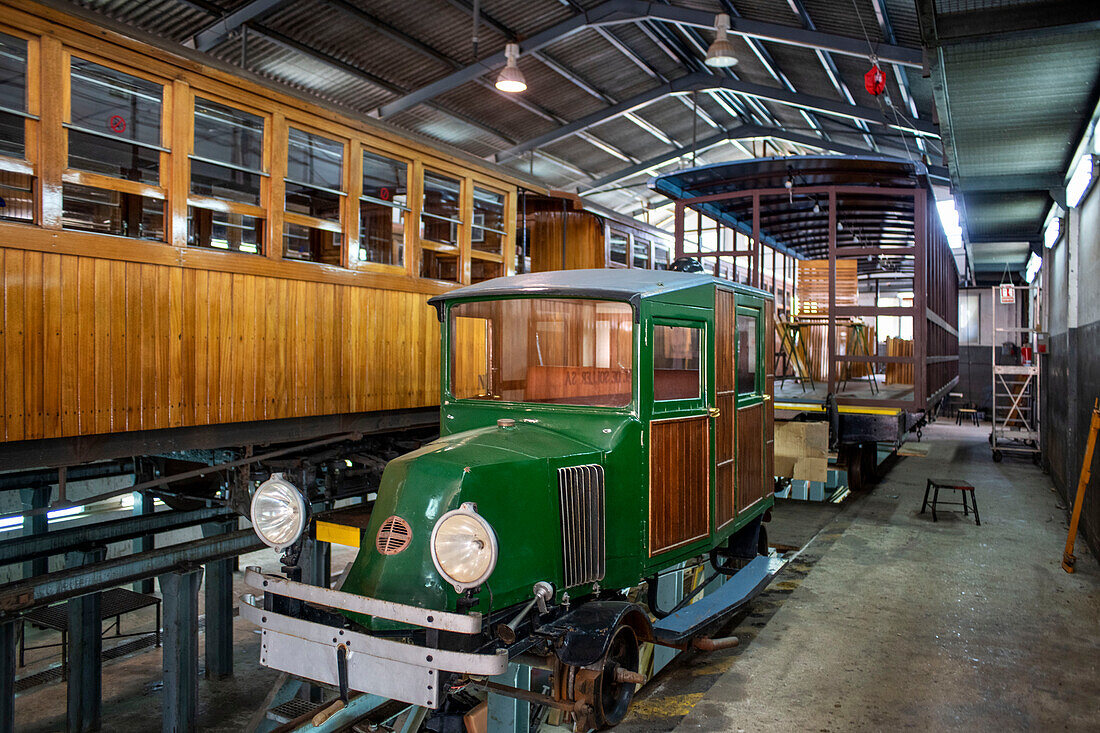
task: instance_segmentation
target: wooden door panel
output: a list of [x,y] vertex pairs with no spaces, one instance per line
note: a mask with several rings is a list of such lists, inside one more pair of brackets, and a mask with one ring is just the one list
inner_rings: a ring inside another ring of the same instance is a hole
[[649,535],[651,556],[709,535],[709,417],[702,415],[651,422]]
[[720,288],[716,290],[715,313],[715,370],[716,404],[721,414],[715,419],[716,445],[715,454],[716,474],[716,526],[720,529],[735,518],[735,422],[736,418],[735,367],[735,293]]
[[736,468],[737,478],[737,493],[736,510],[740,512],[764,497],[765,485],[764,474],[765,470],[764,437],[765,404],[759,403],[738,409],[737,422],[737,435],[738,439]]

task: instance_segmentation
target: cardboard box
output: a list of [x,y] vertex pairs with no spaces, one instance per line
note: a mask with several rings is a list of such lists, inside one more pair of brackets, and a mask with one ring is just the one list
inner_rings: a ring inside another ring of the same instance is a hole
[[824,482],[827,480],[828,466],[828,424],[822,421],[814,422],[776,421],[775,426],[775,471],[777,476],[795,479]]

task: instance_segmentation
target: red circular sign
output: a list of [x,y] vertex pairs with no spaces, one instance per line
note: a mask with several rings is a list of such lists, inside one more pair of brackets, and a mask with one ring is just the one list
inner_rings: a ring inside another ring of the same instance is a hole
[[109,126],[112,131],[116,133],[123,133],[126,129],[126,121],[121,115],[113,115],[109,120]]
[[386,201],[390,200],[392,194],[388,188],[382,187],[379,193],[379,198]]

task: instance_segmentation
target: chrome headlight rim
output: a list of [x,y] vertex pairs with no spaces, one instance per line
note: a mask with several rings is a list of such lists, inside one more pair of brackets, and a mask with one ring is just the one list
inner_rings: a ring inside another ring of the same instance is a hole
[[[309,507],[301,491],[281,473],[274,473],[257,488],[252,497],[250,504],[250,519],[254,531],[264,544],[279,552],[283,551],[298,541],[304,533],[308,525],[309,515]],[[263,533],[257,515],[258,499],[265,490],[269,490],[273,487],[287,489],[296,520],[296,528],[292,538],[285,542],[276,542]]]
[[[499,552],[499,544],[495,531],[489,522],[477,512],[475,503],[465,502],[459,508],[447,512],[440,516],[433,527],[429,541],[430,555],[436,570],[441,577],[454,588],[457,593],[461,593],[469,589],[480,587],[493,573],[498,560]],[[485,570],[473,581],[469,582],[458,581],[450,576],[443,567],[438,556],[436,547],[438,534],[445,521],[454,516],[467,516],[479,523],[486,532],[490,540],[490,558]]]

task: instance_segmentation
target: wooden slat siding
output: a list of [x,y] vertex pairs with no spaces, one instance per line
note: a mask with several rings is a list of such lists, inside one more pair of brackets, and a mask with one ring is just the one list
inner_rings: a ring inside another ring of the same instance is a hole
[[60,289],[61,257],[49,257],[43,263],[42,282],[44,318],[43,323],[43,386],[42,391],[43,419],[42,434],[56,434],[60,429],[60,401],[62,364],[61,337],[62,302]]
[[764,465],[764,404],[758,404],[738,409],[737,432],[737,511],[741,512],[765,496]]
[[183,268],[0,248],[0,271],[4,287],[0,325],[3,440],[20,440],[427,406],[436,403],[439,328],[425,294],[191,270]]
[[735,296],[733,292],[718,287],[715,295],[716,401],[720,414],[716,420],[716,488],[716,527],[720,528],[735,518],[735,423],[736,419],[735,364]]
[[[79,277],[76,285],[79,293],[78,307],[79,315],[77,321],[66,326],[79,334],[79,353],[82,366],[78,373],[79,389],[78,404],[74,407],[77,411],[78,427],[76,434],[93,434],[97,433],[95,417],[95,365],[96,353],[94,335],[95,293],[94,289],[96,260],[91,258],[77,258]],[[148,304],[144,311],[151,317],[151,308]]]
[[[112,416],[112,355],[110,351],[111,313],[109,295],[111,291],[110,270],[111,261],[96,260],[91,312],[94,324],[93,341],[95,348],[94,372],[95,378],[95,433],[108,433],[113,431]],[[159,359],[157,373],[161,373]]]
[[666,550],[709,535],[709,418],[705,416],[651,422],[651,434],[650,487],[649,492],[650,556]]
[[6,425],[5,434],[7,440],[20,440],[24,439],[23,334],[23,313],[25,293],[23,279],[24,252],[8,251],[4,263],[4,323],[5,379],[4,398]]
[[764,484],[765,496],[774,494],[775,483],[774,478],[774,420],[775,345],[774,310],[774,302],[766,300],[764,310],[764,327],[766,350],[764,367],[765,375],[765,394],[770,398],[766,400],[765,409],[765,459]]
[[[61,271],[58,282],[62,306],[61,327],[61,383],[60,400],[61,422],[57,435],[73,435],[79,433],[79,389],[78,380],[80,372],[86,369],[86,354],[81,353],[79,329],[80,323],[79,298],[79,258],[63,255]],[[60,287],[63,282],[66,286]]]
[[42,330],[43,310],[42,264],[43,260],[41,253],[26,253],[24,260],[24,291],[25,295],[24,320],[24,362],[23,366],[24,408],[24,439],[34,439],[42,437],[43,338]]

